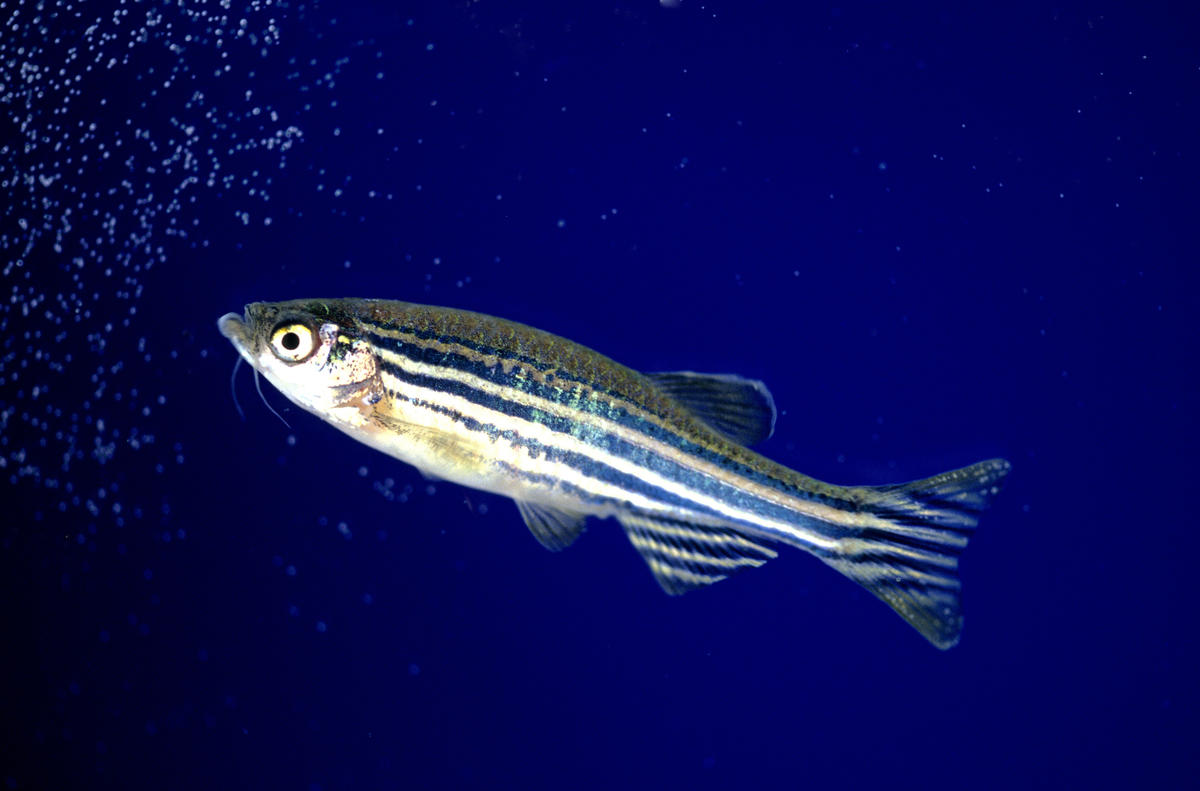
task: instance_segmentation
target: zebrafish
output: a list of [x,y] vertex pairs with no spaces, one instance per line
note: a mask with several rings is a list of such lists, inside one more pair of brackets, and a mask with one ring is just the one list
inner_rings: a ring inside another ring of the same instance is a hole
[[962,626],[957,563],[983,511],[998,492],[1011,464],[997,458],[913,482],[880,486],[839,486],[809,478],[747,449],[772,435],[777,412],[764,383],[736,376],[680,372],[642,374],[569,340],[513,322],[468,311],[383,300],[335,299],[249,304],[243,317],[229,312],[217,324],[244,360],[296,404],[367,445],[414,466],[427,475],[512,498],[533,536],[549,550],[563,550],[581,534],[587,517],[615,517],[661,587],[669,594],[683,594],[775,558],[779,545],[803,548],[882,599],[935,646],[946,650],[958,642]]

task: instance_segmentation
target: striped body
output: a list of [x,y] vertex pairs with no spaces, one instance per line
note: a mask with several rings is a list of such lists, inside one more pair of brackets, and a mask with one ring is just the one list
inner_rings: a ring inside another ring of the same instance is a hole
[[[230,313],[220,325],[244,357],[291,399],[361,441],[436,477],[514,498],[535,535],[553,549],[571,542],[586,516],[618,518],[664,588],[677,594],[774,557],[773,543],[806,549],[879,594],[939,646],[953,645],[960,627],[955,566],[977,516],[1007,471],[1007,462],[995,460],[902,487],[845,487],[822,483],[779,465],[735,442],[741,417],[774,408],[760,382],[692,374],[642,375],[571,341],[515,323],[475,313],[389,301],[333,300],[251,305],[244,321]],[[272,348],[272,337],[286,344],[288,331],[302,336],[306,327],[313,337],[311,357],[284,360],[305,349]],[[903,608],[935,611],[920,623],[877,587],[900,587]],[[732,415],[733,430],[720,430],[722,415]]]

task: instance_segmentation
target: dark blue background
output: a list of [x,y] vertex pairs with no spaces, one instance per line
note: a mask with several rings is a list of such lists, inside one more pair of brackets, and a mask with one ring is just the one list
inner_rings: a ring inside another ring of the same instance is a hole
[[[1199,39],[1183,5],[1105,4],[819,4],[621,0],[614,3],[354,3],[271,9],[282,33],[269,58],[230,46],[234,76],[214,77],[212,38],[189,44],[190,78],[154,91],[177,52],[146,49],[119,77],[88,73],[86,95],[69,111],[117,130],[128,116],[165,145],[194,90],[243,119],[261,102],[303,133],[287,154],[239,145],[217,128],[216,185],[186,193],[178,234],[156,225],[154,267],[136,274],[137,312],[98,343],[77,327],[53,348],[75,350],[65,371],[43,375],[85,445],[95,418],[123,432],[111,461],[19,477],[16,449],[37,450],[67,417],[34,418],[28,377],[5,380],[4,582],[3,779],[15,788],[1191,788],[1197,771],[1195,415]],[[394,298],[469,308],[526,322],[587,344],[637,369],[730,371],[766,380],[782,412],[766,455],[833,483],[890,483],[1001,455],[1015,470],[962,561],[967,625],[961,646],[941,654],[868,594],[800,552],[683,599],[664,596],[611,520],[556,557],[535,544],[508,501],[439,483],[352,442],[264,389],[290,429],[259,404],[245,370],[235,384],[247,418],[240,421],[228,392],[234,353],[216,333],[215,318],[250,301],[342,296]],[[39,318],[7,307],[4,320],[10,372],[37,342]],[[67,280],[63,257],[45,244],[28,257],[48,292]],[[126,176],[97,165],[68,176],[93,192]],[[107,284],[90,300],[98,320],[129,308]],[[108,492],[93,514],[62,490]],[[177,37],[189,20],[163,5]],[[51,23],[77,36],[80,23],[65,15]],[[155,442],[131,449],[131,426]],[[246,190],[268,179],[269,200]]]

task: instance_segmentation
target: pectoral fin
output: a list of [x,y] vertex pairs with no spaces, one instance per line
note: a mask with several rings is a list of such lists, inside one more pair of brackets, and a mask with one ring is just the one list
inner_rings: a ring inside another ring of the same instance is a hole
[[[387,413],[376,410],[370,417],[370,421],[376,429],[385,432],[390,436],[408,439],[436,452],[439,462],[446,468],[455,468],[467,470],[480,468],[486,465],[487,461],[474,446],[449,433],[401,420]],[[426,480],[439,481],[441,477],[425,469],[418,467],[418,471]]]
[[772,435],[777,411],[771,394],[762,382],[727,374],[702,374],[685,371],[645,374],[658,388],[687,408],[709,426],[736,442],[745,445],[754,445]]

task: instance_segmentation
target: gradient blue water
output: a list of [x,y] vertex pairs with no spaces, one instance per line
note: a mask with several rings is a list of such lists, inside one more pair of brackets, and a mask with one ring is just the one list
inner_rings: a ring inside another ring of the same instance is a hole
[[[212,103],[269,103],[304,132],[283,163],[271,152],[233,160],[234,182],[199,191],[188,238],[157,233],[164,260],[137,278],[144,289],[129,328],[116,327],[102,352],[81,334],[67,336],[79,365],[52,381],[65,408],[134,425],[157,441],[149,450],[130,451],[126,434],[108,464],[82,463],[61,474],[57,490],[16,476],[18,446],[35,452],[45,429],[7,421],[2,562],[6,672],[1,777],[12,788],[1190,788],[1198,770],[1195,487],[1197,29],[1176,5],[353,3],[276,10],[286,33],[271,58],[236,65],[241,81],[195,79]],[[931,647],[874,598],[799,551],[712,588],[675,599],[663,595],[613,522],[595,523],[573,548],[545,553],[527,533],[511,503],[449,485],[437,485],[297,411],[266,388],[290,429],[259,402],[245,370],[236,385],[247,419],[240,421],[228,393],[232,354],[214,321],[252,300],[368,295],[459,306],[536,324],[645,370],[693,369],[761,377],[782,409],[767,456],[839,484],[899,482],[997,455],[1014,463],[1011,479],[962,561],[967,619],[962,644],[946,654]],[[103,126],[135,115],[150,81],[111,86],[110,103],[89,110]],[[70,504],[60,480],[108,491],[94,514]],[[6,354],[25,355],[32,320],[8,314]],[[124,363],[108,395],[94,396],[95,367]],[[248,198],[235,179],[272,179],[267,203]],[[53,250],[39,247],[34,281],[61,271]],[[177,86],[154,99],[165,118],[194,85]],[[9,379],[3,401],[19,413],[32,407]],[[86,189],[101,189],[110,173],[79,172]],[[127,310],[102,292],[96,312]],[[163,395],[141,418],[130,402]]]

